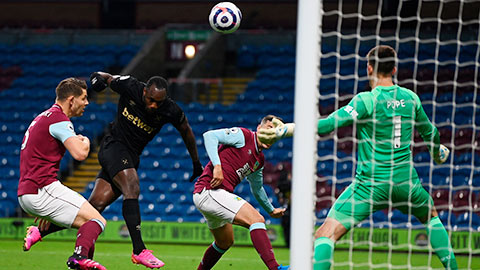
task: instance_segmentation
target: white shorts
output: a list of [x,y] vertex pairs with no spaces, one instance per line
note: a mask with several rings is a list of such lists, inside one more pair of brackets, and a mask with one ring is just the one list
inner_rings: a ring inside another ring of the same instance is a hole
[[239,210],[246,202],[245,200],[238,196],[222,189],[212,190],[208,190],[204,189],[201,193],[195,193],[193,196],[193,200],[196,207],[203,215],[207,221],[208,227],[211,229],[215,229],[223,226],[228,223],[233,223],[235,217]]
[[23,210],[32,215],[46,219],[52,222],[65,227],[70,228],[76,217],[80,209],[86,200],[83,196],[65,186],[58,181],[56,181],[38,190],[38,194],[26,194],[19,197],[18,198],[19,203]]

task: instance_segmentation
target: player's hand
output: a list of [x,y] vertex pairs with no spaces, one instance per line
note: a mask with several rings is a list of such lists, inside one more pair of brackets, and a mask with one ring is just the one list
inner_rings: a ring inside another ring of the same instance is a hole
[[91,85],[91,89],[95,91],[96,92],[100,92],[104,90],[104,89],[108,87],[107,80],[97,72],[95,72],[91,74],[90,79]]
[[435,155],[434,157],[434,161],[438,164],[442,164],[448,159],[450,151],[447,147],[441,144],[439,148],[439,150],[438,155]]
[[221,165],[215,165],[213,171],[213,177],[210,183],[212,188],[218,187],[223,181],[224,180],[223,173]]
[[257,135],[260,141],[261,142],[265,144],[271,145],[273,144],[280,139],[285,137],[289,137],[293,135],[295,124],[293,123],[289,123],[285,124],[277,118],[272,118],[272,122],[274,126],[273,128],[263,129],[259,129],[257,133]]
[[51,222],[47,220],[42,218],[36,217],[34,221],[34,223],[37,223],[38,221],[38,227],[39,231],[47,231],[50,226]]
[[88,141],[88,142],[91,140],[87,139],[89,138],[80,134],[77,134],[77,136],[80,140],[84,141]]
[[203,173],[203,169],[204,169],[200,161],[195,161],[197,162],[193,162],[193,171],[192,175],[189,180],[191,182],[193,181],[199,176]]
[[286,209],[282,208],[275,208],[270,214],[271,217],[275,218],[279,218],[283,216],[284,216]]

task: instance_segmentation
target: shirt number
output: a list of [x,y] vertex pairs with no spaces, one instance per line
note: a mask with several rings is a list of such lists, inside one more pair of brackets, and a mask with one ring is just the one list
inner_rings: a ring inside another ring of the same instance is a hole
[[36,123],[36,121],[32,121],[32,122],[25,133],[24,140],[21,146],[21,150],[23,150],[26,146],[29,136],[29,132],[30,128],[34,126]]
[[401,145],[401,116],[394,116],[393,120],[394,128],[394,148],[399,148]]

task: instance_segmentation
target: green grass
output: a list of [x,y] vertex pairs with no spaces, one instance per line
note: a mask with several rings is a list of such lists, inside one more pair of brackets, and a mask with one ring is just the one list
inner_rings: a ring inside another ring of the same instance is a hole
[[[22,240],[1,240],[0,245],[0,269],[30,270],[59,269],[66,269],[66,261],[73,251],[74,242],[52,241],[45,240],[33,247],[31,251],[25,253],[21,248]],[[196,269],[206,247],[194,245],[179,245],[149,244],[148,248],[153,249],[155,254],[167,264],[163,269]],[[132,264],[130,260],[131,250],[130,244],[124,243],[110,243],[98,242],[96,248],[96,254],[95,258],[110,270],[147,269],[142,267],[140,268]],[[214,269],[241,270],[257,270],[266,268],[253,247],[238,247],[234,246],[225,254]],[[349,260],[349,255],[348,251],[339,250],[335,252],[336,269],[368,269],[368,252],[354,251],[353,256],[353,262],[351,266],[345,265]],[[471,258],[470,263],[468,257],[460,256],[456,259],[462,269],[480,269],[480,258]],[[428,254],[413,254],[410,261],[412,266],[422,267],[417,269],[428,269]],[[388,261],[388,254],[380,252],[375,252],[372,257],[372,263],[377,265],[376,269],[388,269],[387,265],[380,266]],[[288,264],[289,258],[289,250],[284,248],[275,248],[275,254],[280,264]],[[392,258],[392,265],[405,265],[409,262],[407,254],[393,253]],[[442,267],[438,259],[434,255],[431,259],[431,267],[441,269]],[[342,263],[342,266],[337,263]]]

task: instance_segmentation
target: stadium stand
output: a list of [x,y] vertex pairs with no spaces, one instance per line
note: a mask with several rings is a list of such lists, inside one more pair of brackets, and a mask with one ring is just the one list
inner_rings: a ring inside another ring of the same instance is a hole
[[[88,77],[91,71],[104,69],[110,65],[125,65],[134,54],[138,47],[128,45],[119,47],[89,46],[0,45],[0,98],[11,101],[0,108],[1,125],[0,146],[1,157],[0,165],[0,216],[11,216],[16,214],[17,201],[15,192],[18,179],[19,148],[26,126],[37,113],[51,105],[54,95],[53,89],[60,79],[66,76]],[[444,87],[434,96],[430,89],[434,73],[426,66],[417,72],[416,79],[420,82],[415,87],[407,81],[404,86],[414,88],[421,97],[425,110],[431,119],[439,128],[442,142],[448,146],[455,146],[452,157],[454,166],[432,166],[429,155],[424,146],[413,147],[414,159],[422,184],[432,194],[443,221],[450,221],[445,225],[460,231],[470,225],[480,227],[478,204],[480,200],[480,152],[472,150],[471,145],[480,143],[480,132],[471,129],[471,124],[480,125],[480,118],[472,119],[472,115],[477,114],[480,98],[474,94],[472,87],[457,88],[456,95]],[[195,102],[187,104],[179,103],[184,110],[197,137],[209,129],[239,126],[255,129],[262,116],[273,113],[281,117],[287,122],[293,121],[293,104],[295,61],[295,47],[291,45],[274,46],[270,45],[243,45],[237,51],[237,64],[239,68],[257,70],[255,79],[248,84],[245,92],[239,95],[236,102],[227,106],[215,103],[205,105]],[[172,126],[166,126],[154,140],[143,151],[139,173],[142,192],[141,204],[143,220],[203,221],[200,213],[193,208],[190,194],[194,186],[187,181],[192,168],[186,150],[180,137]],[[335,146],[332,139],[320,140],[318,146],[320,160],[317,165],[319,177],[327,177],[328,184],[317,185],[317,218],[324,218],[333,200],[331,182],[336,181],[336,195],[352,181],[355,164],[348,157],[353,151],[352,129],[346,129],[338,133],[341,143]],[[267,194],[277,206],[275,191],[281,170],[291,170],[292,140],[284,140],[266,151],[265,181]],[[367,80],[360,80],[358,85],[353,85],[353,80],[337,82],[335,78],[322,78],[320,84],[320,95],[325,96],[332,95],[331,99],[324,100],[318,105],[322,116],[332,112],[336,106],[343,106],[355,93],[368,89]],[[99,136],[108,122],[113,118],[114,104],[97,104],[92,102],[83,117],[73,121],[77,131],[93,138]],[[394,211],[388,214],[379,211],[372,216],[375,226],[382,227],[390,220],[396,227],[418,224],[398,211]],[[121,218],[121,204],[120,199],[105,210],[105,218],[115,220]],[[397,76],[400,82],[413,76],[406,61],[401,65]],[[340,74],[353,74],[352,59],[341,60]],[[241,183],[236,190],[237,194],[247,199],[252,197],[248,183]],[[457,81],[472,81],[475,73],[468,69],[460,69]],[[331,69],[339,59],[333,56],[322,59],[321,69]],[[200,138],[197,143],[202,163],[206,164],[209,160]],[[399,46],[399,56],[409,58],[409,43]],[[342,83],[340,99],[335,100],[332,94],[336,83]],[[459,60],[466,61],[475,48],[466,47]],[[448,46],[441,46],[442,57],[456,57],[448,55]],[[448,81],[451,72],[447,69],[438,71]],[[91,182],[82,194],[88,197],[93,187]],[[427,54],[432,48],[425,44],[419,49]],[[113,57],[104,52],[113,50],[121,53]],[[268,223],[278,223],[278,220],[270,219],[263,211]],[[361,50],[366,51],[371,45],[362,43]],[[323,44],[322,50],[326,52],[331,44]],[[462,105],[452,109],[452,100]],[[337,146],[337,157],[332,157],[333,148]],[[66,171],[69,157],[61,166]],[[466,211],[469,205],[475,206],[473,212]],[[261,211],[260,207],[253,198],[252,204]],[[12,114],[13,108],[24,108]],[[366,76],[362,68],[359,76]],[[334,169],[333,158],[338,160]],[[417,133],[415,141],[421,141]],[[449,124],[455,124],[456,128],[452,129]],[[336,177],[332,177],[335,168]],[[352,48],[341,48],[348,51]]]

